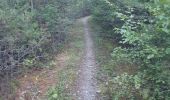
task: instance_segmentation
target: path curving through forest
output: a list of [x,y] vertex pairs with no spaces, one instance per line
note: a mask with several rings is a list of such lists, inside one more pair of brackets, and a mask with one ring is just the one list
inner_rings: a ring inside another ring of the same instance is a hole
[[93,41],[91,37],[90,31],[89,30],[88,21],[89,17],[84,17],[86,18],[82,18],[82,20],[84,27],[85,46],[84,52],[84,56],[82,61],[80,65],[79,75],[77,87],[78,100],[96,100],[96,76],[95,78],[96,74],[96,63],[94,49]]

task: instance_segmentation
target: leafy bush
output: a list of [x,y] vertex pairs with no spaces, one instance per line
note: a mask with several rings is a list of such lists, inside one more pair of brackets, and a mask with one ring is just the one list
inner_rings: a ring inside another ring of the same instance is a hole
[[[10,81],[15,78],[15,76],[21,73],[25,67],[30,69],[31,68],[36,68],[43,67],[41,63],[45,63],[54,56],[50,56],[52,55],[60,50],[60,47],[65,43],[70,26],[75,19],[76,15],[74,11],[76,9],[73,4],[79,1],[77,0],[0,0],[0,86],[2,86],[0,91],[0,95],[5,99],[9,99],[8,97],[4,98],[10,91]],[[6,93],[4,94],[1,93]]]
[[[114,89],[112,99],[117,99],[119,100],[125,98],[125,99],[156,100],[166,100],[170,99],[170,92],[169,63],[169,48],[170,44],[169,39],[170,38],[169,29],[170,28],[169,21],[170,17],[168,12],[170,3],[166,0],[163,1],[159,0],[143,1],[145,0],[134,1],[130,0],[126,1],[122,0],[121,1],[115,0],[102,0],[98,1],[93,1],[98,4],[94,11],[94,20],[101,24],[101,26],[105,29],[105,33],[112,34],[110,37],[115,38],[120,37],[116,40],[120,47],[115,48],[112,54],[114,63],[113,67],[120,63],[125,62],[129,62],[137,67],[136,73],[130,73],[126,74],[122,73],[122,75],[113,78],[111,87],[117,89]],[[118,20],[122,23],[117,24],[116,26],[114,22]],[[106,24],[110,25],[110,28],[105,28]],[[118,89],[114,86],[118,83]],[[136,88],[136,83],[137,82],[139,87]],[[107,15],[104,14],[107,13]]]

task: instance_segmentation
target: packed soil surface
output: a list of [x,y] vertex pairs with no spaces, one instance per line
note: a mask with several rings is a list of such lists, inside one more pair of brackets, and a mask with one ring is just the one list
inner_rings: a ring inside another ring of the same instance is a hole
[[84,17],[86,18],[82,18],[82,21],[84,25],[84,33],[85,43],[84,56],[82,61],[80,65],[77,83],[77,93],[78,99],[76,100],[97,100],[96,91],[96,63],[94,49],[93,41],[91,37],[91,34],[89,30],[90,30],[89,28],[88,21],[89,17]]

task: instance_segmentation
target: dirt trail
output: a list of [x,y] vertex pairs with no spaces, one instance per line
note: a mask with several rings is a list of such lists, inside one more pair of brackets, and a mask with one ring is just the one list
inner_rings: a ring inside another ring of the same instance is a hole
[[90,34],[88,23],[88,18],[90,17],[86,17],[82,19],[82,21],[84,25],[84,30],[85,36],[84,34],[85,40],[85,44],[84,57],[82,62],[80,66],[78,82],[77,87],[78,100],[96,100],[96,78],[95,80],[96,72],[96,64],[95,57],[94,53],[95,54],[93,50],[94,48],[93,42]]

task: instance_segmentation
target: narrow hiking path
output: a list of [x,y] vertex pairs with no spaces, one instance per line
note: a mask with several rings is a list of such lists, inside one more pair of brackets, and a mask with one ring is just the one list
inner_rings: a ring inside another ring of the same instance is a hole
[[84,30],[85,46],[83,59],[80,65],[79,74],[77,82],[77,88],[78,100],[96,100],[96,78],[95,80],[96,76],[96,65],[94,49],[93,41],[91,37],[91,35],[89,29],[88,21],[89,17],[84,17],[86,18],[82,18],[82,21],[84,26]]
[[55,94],[49,95],[51,96],[55,95],[56,92],[58,96],[57,98],[49,99],[50,100],[97,100],[96,91],[96,87],[97,83],[96,78],[96,63],[94,49],[93,41],[91,37],[90,28],[88,22],[89,17],[84,17],[84,18],[77,20],[70,31],[70,35],[69,38],[70,38],[63,51],[59,54],[57,54],[53,62],[53,67],[51,68],[45,68],[41,70],[26,73],[24,76],[19,77],[18,82],[19,80],[19,87],[17,87],[15,100],[48,100],[49,96],[48,93],[50,88],[60,89],[58,90],[53,90]]

